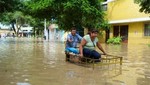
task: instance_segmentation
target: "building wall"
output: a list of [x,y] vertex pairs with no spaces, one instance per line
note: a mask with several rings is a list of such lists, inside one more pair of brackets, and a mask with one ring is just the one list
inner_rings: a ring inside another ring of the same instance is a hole
[[127,35],[129,35],[128,39],[128,43],[144,43],[142,44],[146,43],[144,44],[150,43],[150,36],[144,36],[144,22],[139,22],[135,23],[130,23],[129,26],[129,34]]
[[[106,12],[107,14],[107,18],[109,22],[119,20],[127,20],[141,18],[149,18],[150,14],[147,14],[139,12],[140,7],[139,6],[139,5],[134,3],[134,0],[115,0],[113,1],[109,3],[108,2],[108,7]],[[149,21],[144,22],[146,21],[129,22],[131,21],[127,22],[115,23],[109,23],[113,26],[112,27],[115,25],[128,25],[128,43],[146,43],[144,44],[150,43],[150,36],[146,37],[148,36],[144,36],[144,24],[146,23],[150,23],[150,19]],[[113,28],[111,28],[110,31],[110,38],[114,37],[113,36]]]
[[100,43],[102,43],[106,42],[105,39],[106,41],[106,36],[105,38],[106,32],[104,31],[100,31],[98,38]]
[[134,3],[134,0],[115,0],[112,2],[108,3],[108,6],[107,15],[109,22],[111,20],[115,20],[130,19],[134,18],[149,17],[150,15],[150,14],[147,14],[139,12],[139,7],[140,9],[139,5]]

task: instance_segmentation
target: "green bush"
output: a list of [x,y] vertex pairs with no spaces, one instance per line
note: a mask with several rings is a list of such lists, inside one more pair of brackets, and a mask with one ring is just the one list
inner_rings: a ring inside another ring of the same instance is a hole
[[108,45],[109,44],[120,44],[122,40],[121,37],[114,37],[107,40]]

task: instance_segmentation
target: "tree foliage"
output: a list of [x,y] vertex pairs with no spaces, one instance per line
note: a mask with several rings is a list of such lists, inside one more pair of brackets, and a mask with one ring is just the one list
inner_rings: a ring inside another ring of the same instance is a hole
[[100,0],[30,0],[29,2],[28,0],[26,4],[27,8],[28,9],[29,9],[27,13],[29,13],[33,15],[34,17],[43,18],[41,19],[47,18],[47,20],[49,20],[53,19],[57,20],[57,22],[60,28],[67,30],[69,30],[73,25],[78,26],[87,27],[91,27],[100,28],[102,23],[104,22],[104,11],[103,13],[102,8]]
[[[25,22],[26,17],[23,13],[19,11],[14,11],[16,12],[7,12],[2,15],[3,20],[2,23],[9,24],[11,24],[14,31],[17,35],[18,35],[20,28]],[[15,28],[16,26],[16,30]]]
[[22,9],[23,4],[22,4],[21,0],[0,0],[0,13],[8,12],[13,11],[17,9],[17,10]]
[[134,0],[135,2],[135,3],[139,4],[140,8],[140,10],[138,11],[146,13],[150,13],[150,0]]
[[25,13],[27,9],[26,8],[25,4],[23,4],[27,1],[25,0],[0,0],[0,22],[4,24],[9,25],[11,24],[12,28],[13,29],[15,34],[18,36],[20,28],[20,27],[26,24],[31,25],[33,27],[34,27],[35,30],[43,30],[44,25],[43,25],[44,23],[39,19],[38,18],[34,18],[27,13]]
[[[12,12],[7,12],[3,13],[3,15],[1,17],[2,20],[1,23],[6,24],[11,24],[12,28],[13,29],[15,34],[18,36],[20,28],[22,27],[20,26],[26,25],[30,25],[35,28],[44,27],[43,22],[42,22],[38,19],[37,18],[33,18],[33,17],[29,15],[25,15],[23,12],[19,11],[16,11]],[[37,30],[39,30],[38,28]]]
[[[104,11],[103,13],[102,8],[101,1],[99,0],[1,0],[0,3],[1,8],[0,9],[1,17],[0,15],[0,20],[1,22],[5,22],[13,24],[18,24],[18,26],[21,26],[24,22],[24,24],[27,23],[35,27],[44,26],[42,25],[45,18],[49,21],[54,22],[60,26],[58,27],[65,30],[69,30],[74,25],[81,28],[85,27],[86,28],[88,27],[103,28],[101,27],[105,28],[107,24],[107,23],[104,19]],[[30,14],[31,16],[28,15]]]

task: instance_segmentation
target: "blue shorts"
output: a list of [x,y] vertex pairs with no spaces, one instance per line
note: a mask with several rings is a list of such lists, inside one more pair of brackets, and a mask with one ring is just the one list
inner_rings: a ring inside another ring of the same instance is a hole
[[70,52],[72,52],[76,54],[79,54],[79,50],[75,48],[71,47],[72,48],[66,48],[65,51]]

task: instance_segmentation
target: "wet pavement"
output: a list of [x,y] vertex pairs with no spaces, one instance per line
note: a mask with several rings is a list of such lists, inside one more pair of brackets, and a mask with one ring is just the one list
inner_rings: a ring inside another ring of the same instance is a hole
[[121,67],[119,64],[115,64],[96,67],[94,70],[90,67],[87,67],[81,66],[67,62],[65,62],[64,46],[64,42],[52,41],[46,41],[41,39],[33,38],[8,38],[4,39],[0,38],[0,85],[150,85],[150,47],[147,46],[149,45],[139,44],[130,44],[112,45],[102,44],[103,48],[105,49],[107,53],[114,55],[123,56],[123,64]]

